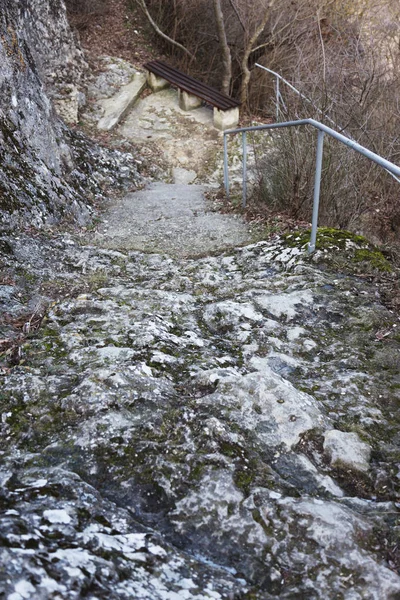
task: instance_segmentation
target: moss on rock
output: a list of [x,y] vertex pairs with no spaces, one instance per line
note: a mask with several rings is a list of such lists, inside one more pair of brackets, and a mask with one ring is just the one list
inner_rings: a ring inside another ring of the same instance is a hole
[[[322,227],[317,230],[316,248],[314,253],[308,256],[314,262],[321,263],[349,274],[373,274],[392,271],[393,267],[381,251],[364,237],[345,230]],[[306,250],[310,241],[311,229],[284,234],[281,238],[285,246],[292,248],[298,248]]]

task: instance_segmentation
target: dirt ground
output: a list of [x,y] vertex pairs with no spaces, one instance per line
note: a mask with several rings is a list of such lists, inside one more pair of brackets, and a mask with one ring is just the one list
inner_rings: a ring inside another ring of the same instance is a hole
[[160,51],[152,43],[152,32],[144,16],[138,7],[130,8],[128,0],[109,0],[105,1],[93,0],[86,9],[82,9],[86,3],[82,2],[80,10],[69,10],[69,19],[78,34],[81,44],[89,56],[97,57],[103,55],[107,55],[122,58],[132,63],[135,67],[140,68],[142,64],[155,58],[161,58]]

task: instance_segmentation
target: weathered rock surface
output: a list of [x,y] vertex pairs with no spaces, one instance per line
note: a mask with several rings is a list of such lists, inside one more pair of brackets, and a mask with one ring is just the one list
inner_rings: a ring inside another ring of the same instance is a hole
[[134,108],[117,130],[118,135],[124,138],[135,140],[138,145],[148,147],[153,147],[155,160],[159,152],[159,160],[164,162],[172,173],[175,168],[188,170],[196,172],[196,183],[222,183],[222,134],[212,126],[212,112],[208,107],[203,107],[190,111],[184,111],[179,107],[177,90],[169,88],[139,99]]
[[[8,600],[104,599],[217,600],[292,599],[395,600],[400,597],[399,440],[400,375],[398,317],[382,306],[376,286],[334,267],[342,260],[338,250],[329,268],[323,250],[310,258],[303,255],[296,238],[247,245],[251,233],[239,219],[233,228],[218,214],[214,238],[195,226],[205,205],[196,186],[153,186],[149,192],[183,192],[176,203],[165,197],[163,211],[153,198],[134,194],[110,208],[96,235],[16,230],[13,236],[0,232],[0,309],[0,372],[3,384],[0,395],[0,594]],[[0,70],[3,149],[3,219],[10,226],[24,211],[38,227],[70,210],[78,220],[87,200],[87,178],[94,194],[101,184],[128,188],[138,181],[134,156],[90,147],[82,137],[70,144],[70,134],[53,113],[25,41],[21,7],[33,7],[51,29],[63,4],[22,2],[4,4]],[[215,154],[219,134],[204,132],[202,110],[194,117],[177,113],[170,94],[163,106],[154,98],[139,106],[140,122],[133,116],[118,130],[130,137],[138,129],[144,148],[149,134],[162,142],[169,164],[177,176],[221,180]],[[106,60],[108,75],[93,85],[107,98],[132,77],[130,67],[119,61]],[[71,85],[75,85],[74,65],[80,65],[67,32],[60,46],[73,54]],[[353,441],[353,457],[348,451],[339,441]],[[206,144],[193,152],[193,145],[206,138]],[[182,141],[178,120],[188,133]]]
[[19,10],[20,26],[23,31],[37,68],[50,93],[55,93],[62,86],[72,84],[79,85],[83,75],[88,68],[84,55],[68,23],[64,0],[54,0],[50,3],[45,0],[30,0],[23,2],[19,0],[16,4]]
[[101,103],[104,110],[104,114],[97,124],[98,129],[107,131],[112,129],[114,127],[124,118],[138,98],[146,84],[146,78],[144,74],[136,73],[130,83],[122,87],[120,91],[114,96],[108,99],[103,100]]
[[[27,598],[69,598],[90,592],[93,598],[329,598],[333,589],[340,598],[397,598],[400,593],[400,578],[395,569],[395,548],[398,538],[398,422],[399,339],[390,335],[383,344],[375,338],[376,327],[397,325],[397,319],[378,302],[373,287],[360,280],[319,270],[295,248],[262,242],[213,257],[186,259],[76,245],[71,238],[60,236],[57,247],[64,256],[57,274],[59,284],[73,281],[77,291],[50,309],[44,326],[23,347],[24,363],[7,374],[2,398],[3,524],[3,560],[12,566],[2,584],[6,594],[25,593]],[[324,432],[351,432],[354,427],[373,448],[368,474],[337,470],[324,460]],[[377,373],[376,363],[387,365]]]
[[364,472],[368,471],[371,453],[371,449],[369,445],[361,441],[357,433],[351,432],[344,432],[332,430],[324,433],[324,450],[333,466],[358,470]]
[[45,0],[36,0],[25,3],[20,3],[20,10],[21,24],[30,50],[41,78],[58,114],[67,124],[77,124],[79,117],[79,110],[86,104],[86,99],[80,85],[83,75],[88,69],[88,65],[68,23],[64,0],[54,0],[50,3]]

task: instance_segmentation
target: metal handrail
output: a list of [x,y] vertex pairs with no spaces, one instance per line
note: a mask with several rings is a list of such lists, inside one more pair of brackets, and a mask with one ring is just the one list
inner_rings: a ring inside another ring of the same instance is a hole
[[[280,74],[256,62],[255,66],[264,70],[271,74],[275,77],[275,89],[276,97],[275,101],[276,105],[276,121],[280,122],[280,103],[281,101],[286,111],[287,109],[280,91],[279,81],[283,82],[286,86],[309,104],[328,121],[335,127],[346,133],[346,136],[350,139],[355,141],[353,137],[342,127],[338,124],[313,102],[313,101],[300,91]],[[400,183],[400,179],[392,173],[388,171],[393,178]]]
[[321,175],[322,171],[323,143],[325,133],[357,152],[368,158],[395,176],[400,177],[400,167],[362,146],[353,140],[323,124],[313,119],[304,119],[302,120],[292,121],[233,129],[224,131],[224,185],[227,196],[229,197],[228,143],[228,135],[242,133],[243,159],[242,167],[243,169],[243,207],[246,207],[247,188],[246,184],[247,158],[247,132],[310,125],[318,130],[315,177],[314,184],[312,227],[310,241],[308,247],[309,254],[315,250],[318,219]]
[[[314,102],[301,92],[292,84],[282,76],[278,73],[258,63],[255,63],[255,66],[260,68],[266,71],[271,74],[275,77],[276,105],[276,119],[279,123],[280,105],[280,100],[286,109],[282,96],[280,92],[279,82],[281,81],[294,92],[314,108],[318,112],[326,118],[330,123],[336,127],[338,127],[337,123],[332,119],[326,115],[324,111],[316,106]],[[351,139],[351,135],[347,136]],[[339,127],[340,129],[345,130],[340,127]]]

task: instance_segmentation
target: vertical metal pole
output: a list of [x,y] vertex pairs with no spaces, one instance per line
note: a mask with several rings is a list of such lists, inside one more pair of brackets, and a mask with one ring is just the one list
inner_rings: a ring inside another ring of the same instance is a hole
[[243,178],[242,185],[242,207],[244,208],[246,207],[247,193],[247,137],[246,132],[242,132],[242,180]]
[[280,78],[276,77],[276,122],[279,122],[280,106],[280,98],[279,100],[280,92],[279,79]]
[[316,163],[315,178],[314,187],[313,210],[312,225],[311,236],[308,248],[308,252],[311,253],[315,250],[318,221],[318,216],[320,192],[320,187],[322,168],[323,149],[324,135],[324,131],[318,130],[317,150]]
[[229,199],[229,181],[228,162],[228,157],[227,140],[227,136],[228,135],[224,134],[224,185],[226,194]]

